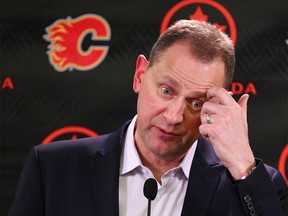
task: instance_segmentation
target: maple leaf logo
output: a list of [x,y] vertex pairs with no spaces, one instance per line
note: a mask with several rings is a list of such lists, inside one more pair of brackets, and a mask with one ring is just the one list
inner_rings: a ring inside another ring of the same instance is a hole
[[[160,29],[160,34],[162,34],[167,28],[175,23],[175,21],[179,20],[179,16],[181,16],[185,19],[196,20],[200,20],[205,22],[209,22],[223,32],[229,35],[234,45],[236,44],[237,36],[237,30],[235,22],[232,16],[228,10],[224,6],[219,3],[215,1],[199,0],[183,0],[174,5],[166,14],[163,19]],[[223,21],[214,22],[216,13],[217,15],[217,19],[221,19]],[[205,11],[207,7],[206,13],[202,12],[204,7]],[[191,12],[191,5],[192,7],[194,11]],[[207,16],[208,7],[210,12],[209,11]],[[187,16],[188,9],[190,11]],[[222,22],[222,24],[217,23]],[[184,10],[184,8],[188,8]]]
[[[200,6],[198,6],[195,11],[193,15],[192,13],[189,17],[190,20],[196,20],[208,22],[209,16],[203,13],[203,12]],[[214,27],[215,26],[223,32],[225,32],[227,28],[227,25],[221,25],[218,23],[213,23]]]

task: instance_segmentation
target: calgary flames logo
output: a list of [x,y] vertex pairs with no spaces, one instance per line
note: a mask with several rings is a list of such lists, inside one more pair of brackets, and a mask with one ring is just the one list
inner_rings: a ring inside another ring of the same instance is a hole
[[109,48],[108,46],[98,45],[92,45],[91,43],[86,51],[83,50],[83,40],[88,34],[92,34],[92,43],[95,43],[95,41],[106,41],[110,40],[111,36],[111,31],[109,25],[105,19],[97,15],[87,14],[74,19],[69,18],[65,19],[60,19],[56,21],[50,26],[46,28],[47,34],[43,36],[46,41],[50,42],[48,54],[50,63],[57,71],[62,72],[68,69],[71,70],[75,69],[82,70],[89,70],[99,65],[105,58],[108,52]]

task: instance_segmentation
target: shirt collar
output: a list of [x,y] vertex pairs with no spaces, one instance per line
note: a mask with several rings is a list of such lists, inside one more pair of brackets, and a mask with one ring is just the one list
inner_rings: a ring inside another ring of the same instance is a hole
[[180,165],[180,166],[182,169],[187,179],[189,179],[189,175],[192,163],[195,153],[198,142],[198,140],[196,140],[189,149],[186,154]]
[[[137,168],[138,167],[142,167],[143,165],[140,158],[134,143],[134,130],[137,117],[137,115],[135,115],[129,126],[127,130],[123,148],[122,149],[121,159],[120,166],[120,175],[123,175]],[[187,152],[180,165],[179,165],[184,173],[187,179],[189,179],[189,175],[191,166],[197,146],[198,140],[196,140]]]
[[135,115],[129,126],[127,130],[123,148],[122,149],[121,159],[120,166],[120,175],[123,175],[133,170],[139,166],[142,166],[142,163],[139,156],[135,146],[134,139],[134,130],[137,117],[137,115]]

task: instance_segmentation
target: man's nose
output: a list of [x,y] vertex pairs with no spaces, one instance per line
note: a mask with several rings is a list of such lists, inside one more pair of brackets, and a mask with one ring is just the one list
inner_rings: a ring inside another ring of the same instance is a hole
[[174,100],[169,103],[171,104],[168,104],[164,112],[164,116],[168,124],[177,124],[182,122],[184,118],[184,113],[186,105],[185,101],[178,99],[180,100]]

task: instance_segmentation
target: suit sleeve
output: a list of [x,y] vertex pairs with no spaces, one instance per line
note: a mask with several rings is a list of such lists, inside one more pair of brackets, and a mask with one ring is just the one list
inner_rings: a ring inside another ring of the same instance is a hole
[[42,185],[41,179],[40,168],[38,159],[37,148],[33,147],[31,150],[25,163],[18,183],[16,195],[14,201],[10,210],[9,216],[28,216],[35,215],[39,216],[44,215],[44,210],[43,193],[41,185]]
[[262,161],[258,161],[257,167],[246,179],[239,182],[236,185],[243,207],[246,211],[247,215],[281,216],[281,215],[285,216],[287,213],[287,186],[286,182],[280,173],[275,169],[266,165],[264,165]]

